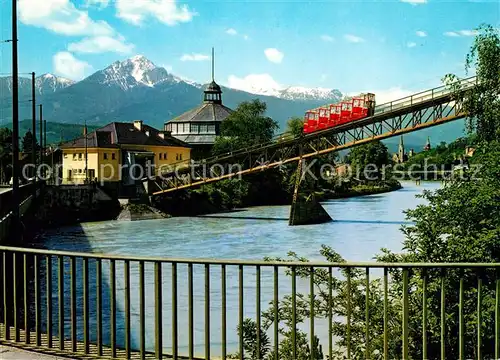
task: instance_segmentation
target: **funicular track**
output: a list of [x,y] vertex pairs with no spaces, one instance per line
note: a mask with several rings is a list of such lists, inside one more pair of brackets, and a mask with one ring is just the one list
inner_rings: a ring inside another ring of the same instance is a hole
[[376,140],[381,140],[449,122],[467,116],[462,110],[462,104],[455,95],[472,90],[477,84],[476,76],[462,80],[454,86],[441,86],[375,107],[375,115],[335,127],[296,137],[286,134],[277,135],[273,141],[233,152],[196,161],[173,164],[173,170],[165,171],[155,179],[156,187],[152,195],[159,195],[180,190],[267,170],[304,159],[309,159],[333,152],[346,149]]

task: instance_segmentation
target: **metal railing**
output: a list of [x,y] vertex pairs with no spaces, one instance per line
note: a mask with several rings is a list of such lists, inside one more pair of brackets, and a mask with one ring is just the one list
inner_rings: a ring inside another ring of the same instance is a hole
[[500,358],[500,263],[341,263],[175,259],[118,256],[5,247],[0,247],[1,255],[0,342],[70,355],[102,358],[277,359],[397,359]]

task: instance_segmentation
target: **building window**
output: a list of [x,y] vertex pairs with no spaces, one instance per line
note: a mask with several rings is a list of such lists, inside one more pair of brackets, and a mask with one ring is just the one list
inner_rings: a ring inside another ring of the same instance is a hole
[[116,158],[116,154],[114,153],[112,153],[112,160],[115,160]]
[[108,154],[107,153],[103,153],[103,157],[105,161],[106,160],[108,159]]
[[199,125],[197,124],[191,124],[190,128],[190,132],[193,133],[198,133],[199,131]]
[[75,152],[73,155],[73,160],[76,160],[77,159],[77,155]]
[[208,127],[208,133],[215,133],[215,124],[209,124]]
[[79,153],[78,156],[78,160],[82,160],[82,153]]
[[67,158],[67,154],[64,154],[64,158]]
[[179,154],[179,160],[182,161],[182,154],[183,153]]
[[163,156],[164,160],[167,160],[167,153],[164,153]]
[[159,153],[159,160],[162,160],[162,153]]
[[201,125],[200,126],[200,133],[206,133],[208,132],[208,128],[207,124],[203,124]]

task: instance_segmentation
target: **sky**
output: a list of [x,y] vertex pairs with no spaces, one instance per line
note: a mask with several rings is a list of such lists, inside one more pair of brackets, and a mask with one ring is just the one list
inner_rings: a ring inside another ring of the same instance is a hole
[[[361,1],[235,0],[180,1],[168,0],[18,0],[19,30],[19,72],[24,73],[35,71],[38,75],[49,72],[78,81],[113,62],[140,54],[178,76],[201,83],[210,81],[210,50],[215,47],[216,79],[220,84],[245,90],[253,88],[283,88],[291,86],[334,88],[346,93],[369,91],[381,94],[388,99],[401,97],[416,91],[438,86],[443,75],[451,72],[463,77],[465,56],[473,41],[476,28],[484,22],[500,28],[500,2],[471,0],[455,1],[423,0]],[[0,0],[0,41],[11,39],[11,0]],[[0,75],[10,74],[11,43],[0,42]]]

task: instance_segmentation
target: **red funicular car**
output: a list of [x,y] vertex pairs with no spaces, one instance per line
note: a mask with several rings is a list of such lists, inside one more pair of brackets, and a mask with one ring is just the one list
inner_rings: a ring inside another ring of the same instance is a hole
[[341,102],[341,108],[340,119],[339,124],[344,124],[350,121],[351,120],[352,112],[352,100],[347,100],[349,101],[345,101]]
[[341,111],[341,104],[334,104],[330,105],[330,114],[329,127],[333,127],[339,124]]
[[320,107],[318,113],[319,113],[318,122],[318,129],[323,129],[328,127],[329,117],[330,116],[328,107]]
[[317,110],[310,110],[306,112],[305,117],[304,129],[304,133],[310,133],[317,130],[318,126],[318,118],[319,118]]
[[353,102],[352,109],[352,120],[356,120],[372,115],[369,109],[373,108],[375,95],[370,93],[366,94],[363,94],[359,96],[353,97],[352,102]]

